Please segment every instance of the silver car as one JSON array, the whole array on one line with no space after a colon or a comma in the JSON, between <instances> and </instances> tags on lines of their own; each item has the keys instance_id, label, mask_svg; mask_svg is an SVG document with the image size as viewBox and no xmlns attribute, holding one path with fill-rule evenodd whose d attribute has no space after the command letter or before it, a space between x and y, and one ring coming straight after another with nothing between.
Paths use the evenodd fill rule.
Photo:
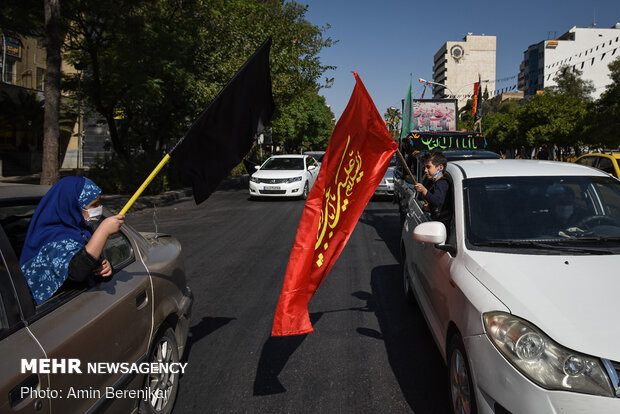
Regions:
<instances>
[{"instance_id":1,"label":"silver car","mask_svg":"<svg viewBox=\"0 0 620 414\"><path fill-rule=\"evenodd\" d=\"M18 261L30 221L38 203L49 187L11 184L0 184L0 253L2 260L0 271L0 393L0 412L40 413L99 412L116 412L168 413L172 410L179 384L180 362L187 340L193 296L186 282L180 243L169 236L139 233L126 224L107 241L103 254L113 266L114 273L109 281L100 282L91 287L63 287L47 301L36 307ZM137 372L132 367L148 367L152 363L174 366L174 372L154 372L150 369Z\"/></svg>"}]
</instances>

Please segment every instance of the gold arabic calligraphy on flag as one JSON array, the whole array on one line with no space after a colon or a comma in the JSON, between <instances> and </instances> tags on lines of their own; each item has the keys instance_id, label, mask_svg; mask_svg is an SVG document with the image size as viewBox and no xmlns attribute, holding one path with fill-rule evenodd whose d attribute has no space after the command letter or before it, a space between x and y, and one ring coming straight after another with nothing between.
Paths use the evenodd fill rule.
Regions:
<instances>
[{"instance_id":1,"label":"gold arabic calligraphy on flag","mask_svg":"<svg viewBox=\"0 0 620 414\"><path fill-rule=\"evenodd\" d=\"M333 182L324 189L324 205L321 211L317 236L317 241L315 245L315 255L318 251L317 259L315 263L319 268L324 264L324 254L329 247L329 240L333 237L335 229L346 210L355 185L360 182L364 174L362 170L362 159L358 151L348 151L348 147L350 143L350 136L348 136L347 143L343 152L341 160ZM331 190L334 185L335 189Z\"/></svg>"}]
</instances>

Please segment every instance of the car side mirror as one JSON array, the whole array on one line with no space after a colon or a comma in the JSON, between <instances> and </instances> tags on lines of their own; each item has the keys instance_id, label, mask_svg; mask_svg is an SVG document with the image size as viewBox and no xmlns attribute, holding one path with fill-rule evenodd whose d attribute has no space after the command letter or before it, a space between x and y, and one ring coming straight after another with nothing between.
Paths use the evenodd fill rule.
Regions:
<instances>
[{"instance_id":1,"label":"car side mirror","mask_svg":"<svg viewBox=\"0 0 620 414\"><path fill-rule=\"evenodd\" d=\"M260 168L260 165L256 165L253 167L257 170L261 169Z\"/></svg>"},{"instance_id":2,"label":"car side mirror","mask_svg":"<svg viewBox=\"0 0 620 414\"><path fill-rule=\"evenodd\" d=\"M457 250L455 246L449 244L445 244L447 237L447 233L445 225L443 223L436 221L432 221L430 222L422 223L415 227L413 234L414 239L421 242L433 244L435 248L449 253L453 256L456 256Z\"/></svg>"},{"instance_id":3,"label":"car side mirror","mask_svg":"<svg viewBox=\"0 0 620 414\"><path fill-rule=\"evenodd\" d=\"M414 240L419 241L424 243L439 244L444 244L446 240L447 236L445 225L443 223L435 221L422 223L415 227L413 232L413 236Z\"/></svg>"},{"instance_id":4,"label":"car side mirror","mask_svg":"<svg viewBox=\"0 0 620 414\"><path fill-rule=\"evenodd\" d=\"M308 170L310 171L316 169L316 166L314 165L310 165L309 167L308 165Z\"/></svg>"}]
</instances>

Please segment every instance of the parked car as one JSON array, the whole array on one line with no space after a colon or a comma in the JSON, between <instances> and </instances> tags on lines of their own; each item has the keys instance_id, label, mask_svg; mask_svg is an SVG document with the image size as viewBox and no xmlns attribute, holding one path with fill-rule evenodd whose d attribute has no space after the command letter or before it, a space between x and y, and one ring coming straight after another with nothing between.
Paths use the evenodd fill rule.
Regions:
<instances>
[{"instance_id":1,"label":"parked car","mask_svg":"<svg viewBox=\"0 0 620 414\"><path fill-rule=\"evenodd\" d=\"M325 151L306 151L305 150L304 155L308 155L312 156L320 165L322 163L324 155L325 155Z\"/></svg>"},{"instance_id":2,"label":"parked car","mask_svg":"<svg viewBox=\"0 0 620 414\"><path fill-rule=\"evenodd\" d=\"M11 184L0 184L0 253L3 265L0 269L0 352L2 359L0 374L0 412L112 412L170 413L174 404L179 383L179 373L127 372L108 370L106 364L113 364L178 363L183 354L187 339L193 296L186 282L180 243L170 236L139 233L126 224L106 242L103 254L113 266L114 273L110 280L96 283L93 287L64 286L46 302L36 306L18 262L30 220L38 203L49 187ZM36 368L38 361L65 361L78 360L82 373L47 373ZM88 363L105 365L103 370L87 371ZM35 369L24 370L23 361L35 365ZM148 390L163 390L149 394Z\"/></svg>"},{"instance_id":3,"label":"parked car","mask_svg":"<svg viewBox=\"0 0 620 414\"><path fill-rule=\"evenodd\" d=\"M250 178L249 189L249 193L251 198L262 197L297 197L306 199L312 186L317 178L320 166L316 160L310 155L300 155L292 154L290 155L276 155L271 157L264 162Z\"/></svg>"},{"instance_id":4,"label":"parked car","mask_svg":"<svg viewBox=\"0 0 620 414\"><path fill-rule=\"evenodd\" d=\"M393 196L394 192L394 173L396 168L398 164L397 159L398 155L394 154L392 158L384 176L374 192L374 196Z\"/></svg>"},{"instance_id":5,"label":"parked car","mask_svg":"<svg viewBox=\"0 0 620 414\"><path fill-rule=\"evenodd\" d=\"M605 172L619 179L620 179L620 152L612 152L608 153L591 153L580 156L575 162L579 164L596 168Z\"/></svg>"},{"instance_id":6,"label":"parked car","mask_svg":"<svg viewBox=\"0 0 620 414\"><path fill-rule=\"evenodd\" d=\"M398 204L401 224L404 222L406 213L409 208L409 204L416 193L413 187L413 182L404 167L402 161L398 158L396 167L394 173L394 203ZM460 160L475 159L501 159L500 155L494 152L485 150L475 150L449 149L442 152L449 162ZM421 161L424 152L420 152L414 155L408 156L407 162L410 169L415 178L421 182L424 182L424 166Z\"/></svg>"},{"instance_id":7,"label":"parked car","mask_svg":"<svg viewBox=\"0 0 620 414\"><path fill-rule=\"evenodd\" d=\"M453 216L449 230L442 223L431 221L420 200L414 198L402 229L401 246L405 297L418 303L438 347L448 367L453 412L476 413L620 413L620 332L608 318L620 314L618 269L620 265L620 182L604 173L575 164L543 161L501 160L450 161L445 174L451 184Z\"/></svg>"}]
</instances>

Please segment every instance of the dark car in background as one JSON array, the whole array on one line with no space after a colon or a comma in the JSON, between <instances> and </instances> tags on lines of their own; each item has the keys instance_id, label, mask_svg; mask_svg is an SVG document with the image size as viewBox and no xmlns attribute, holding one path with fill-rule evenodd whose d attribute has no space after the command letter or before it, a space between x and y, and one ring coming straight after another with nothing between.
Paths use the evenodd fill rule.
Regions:
<instances>
[{"instance_id":1,"label":"dark car in background","mask_svg":"<svg viewBox=\"0 0 620 414\"><path fill-rule=\"evenodd\" d=\"M113 266L113 276L90 287L63 287L47 301L36 306L18 262L31 218L40 200L50 187L0 183L0 255L2 259L0 270L0 352L0 412L40 413L113 412L170 413L175 401L180 375L178 364L183 354L187 340L193 296L186 282L180 243L170 236L138 232L126 224L107 240L103 254ZM44 361L79 361L80 373L47 372L23 368L23 360L32 365ZM177 372L134 372L113 371L114 364L124 364L129 368L150 363L175 364ZM95 372L86 369L89 364L100 364ZM104 209L104 217L111 214Z\"/></svg>"},{"instance_id":2,"label":"dark car in background","mask_svg":"<svg viewBox=\"0 0 620 414\"><path fill-rule=\"evenodd\" d=\"M399 158L394 171L394 203L398 204L401 224L404 222L409 206L412 197L418 197L413 187L413 182L406 170L402 162ZM477 159L501 159L500 155L494 152L486 150L477 150L454 149L442 151L449 162L453 161ZM425 177L424 172L424 166L421 160L425 152L418 152L417 154L406 156L408 166L417 181L424 182Z\"/></svg>"}]
</instances>

